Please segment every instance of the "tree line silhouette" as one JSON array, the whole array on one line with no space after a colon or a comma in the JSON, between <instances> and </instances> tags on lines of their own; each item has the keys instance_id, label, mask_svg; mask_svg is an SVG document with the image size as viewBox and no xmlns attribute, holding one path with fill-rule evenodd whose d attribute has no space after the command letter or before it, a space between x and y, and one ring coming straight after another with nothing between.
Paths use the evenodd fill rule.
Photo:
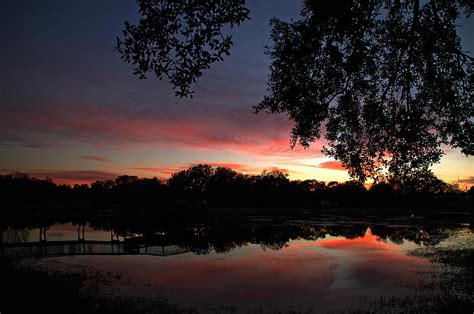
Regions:
<instances>
[{"instance_id":1,"label":"tree line silhouette","mask_svg":"<svg viewBox=\"0 0 474 314\"><path fill-rule=\"evenodd\" d=\"M408 186L397 186L384 181L368 188L358 181L334 182L327 183L315 180L290 180L286 174L278 170L264 171L259 175L251 175L243 174L226 167L215 167L200 164L178 172L166 180L124 175L112 180L97 181L91 184L77 184L73 185L57 184L48 178L44 179L33 178L25 174L17 173L0 176L1 203L8 205L33 205L38 206L54 204L58 207L71 208L138 208L142 209L159 208L163 209L182 208L298 208L318 209L322 207L364 207L439 206L444 202L454 198L468 196L454 185L448 184L434 177L430 180ZM468 194L473 195L472 187Z\"/></svg>"}]
</instances>

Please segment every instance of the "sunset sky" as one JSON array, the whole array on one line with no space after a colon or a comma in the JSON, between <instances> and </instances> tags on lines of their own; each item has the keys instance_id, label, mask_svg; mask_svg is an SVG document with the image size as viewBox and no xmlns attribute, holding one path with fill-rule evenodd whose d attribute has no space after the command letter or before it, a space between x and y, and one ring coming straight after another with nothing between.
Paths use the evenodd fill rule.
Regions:
<instances>
[{"instance_id":1,"label":"sunset sky","mask_svg":"<svg viewBox=\"0 0 474 314\"><path fill-rule=\"evenodd\" d=\"M254 114L252 107L265 96L270 59L264 53L263 45L271 43L269 21L272 16L285 19L298 18L300 3L294 0L274 1L248 0L251 19L232 31L234 43L230 56L223 62L212 65L199 82L193 99L176 98L168 83L152 78L141 80L132 75L132 67L122 61L114 48L116 37L120 35L125 20L137 21L137 4L135 0L81 1L40 1L8 0L2 2L0 12L2 23L0 30L3 41L0 53L0 174L18 171L41 177L49 176L58 182L73 183L86 183L123 174L151 177L167 178L170 174L194 164L205 163L217 166L224 165L245 173L259 173L264 169L278 168L287 172L291 179L314 179L326 181L343 181L348 179L347 172L336 162L322 155L320 151L324 141L315 142L308 150L298 147L291 151L289 139L292 123L283 115ZM474 182L473 157L466 157L455 150L447 149L441 163L435 166L434 171L440 178L449 182ZM461 19L459 32L465 50L472 52L474 48L474 21Z\"/></svg>"}]
</instances>

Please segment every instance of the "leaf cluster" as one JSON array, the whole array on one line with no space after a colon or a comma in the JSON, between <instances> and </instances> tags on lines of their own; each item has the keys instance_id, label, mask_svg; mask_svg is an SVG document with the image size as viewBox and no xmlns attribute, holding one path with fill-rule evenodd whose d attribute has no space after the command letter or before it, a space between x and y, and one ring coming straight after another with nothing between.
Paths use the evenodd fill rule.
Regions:
<instances>
[{"instance_id":1,"label":"leaf cluster","mask_svg":"<svg viewBox=\"0 0 474 314\"><path fill-rule=\"evenodd\" d=\"M142 79L146 77L149 72L153 73L160 79L167 77L175 90L176 96L185 97L192 97L191 85L202 75L203 70L208 69L212 63L223 60L224 56L230 54L230 50L233 43L231 35L224 35L222 31L224 27L238 25L249 17L249 11L245 6L245 0L185 0L181 1L161 0L139 0L139 11L141 18L137 25L126 22L122 38L117 38L116 50L121 54L121 59L134 65L134 73Z\"/></svg>"}]
</instances>

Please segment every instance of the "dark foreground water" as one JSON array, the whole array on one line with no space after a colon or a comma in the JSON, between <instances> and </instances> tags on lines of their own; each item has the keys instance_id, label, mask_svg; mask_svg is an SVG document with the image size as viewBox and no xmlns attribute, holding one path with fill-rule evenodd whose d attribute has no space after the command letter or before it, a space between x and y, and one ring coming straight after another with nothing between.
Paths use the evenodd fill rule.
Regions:
<instances>
[{"instance_id":1,"label":"dark foreground water","mask_svg":"<svg viewBox=\"0 0 474 314\"><path fill-rule=\"evenodd\" d=\"M71 223L51 225L45 229L39 228L7 229L3 236L5 242L31 242L32 244L22 248L23 260L27 260L29 265L55 272L71 272L98 271L118 276L112 287L104 285L95 288L100 293L122 297L129 295L159 296L182 309L192 309L198 311L228 311L232 312L263 311L290 311L304 312L308 310L319 312L353 310L381 300L406 297L421 294L443 299L434 288L432 274L437 265L427 256L412 253L432 248L457 248L461 242L464 248L473 249L473 237L469 223L450 223L409 218L386 220L363 221L337 217L327 217L313 220L258 218L232 218L191 222L155 223L150 223L137 229L101 228L85 225L84 229ZM434 291L425 291L430 285Z\"/></svg>"}]
</instances>

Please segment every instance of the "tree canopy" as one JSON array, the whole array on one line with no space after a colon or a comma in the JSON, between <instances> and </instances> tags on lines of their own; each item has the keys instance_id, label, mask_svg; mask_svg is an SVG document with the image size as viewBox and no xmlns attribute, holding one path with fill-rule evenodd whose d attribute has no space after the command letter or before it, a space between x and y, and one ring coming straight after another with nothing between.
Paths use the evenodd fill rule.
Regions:
<instances>
[{"instance_id":1,"label":"tree canopy","mask_svg":"<svg viewBox=\"0 0 474 314\"><path fill-rule=\"evenodd\" d=\"M442 144L459 149L466 155L474 154L473 58L463 50L457 32L456 20L463 14L469 17L474 7L474 2L467 0L393 0L351 0L304 0L300 20L287 22L276 19L271 20L273 45L266 47L272 62L267 95L254 109L258 111L288 115L295 123L291 136L293 145L300 144L305 147L324 136L328 143L323 152L340 161L349 171L350 176L364 182L368 178L400 185L422 178L429 181L433 174L429 168L443 156ZM238 24L249 17L244 1L140 1L140 11L144 17L137 26L126 24L123 41L118 39L118 49L126 61L134 63L138 74L153 70L157 76L168 75L179 96L190 96L190 86L212 62L219 60L228 53L231 45L230 37L220 37L220 29L227 24Z\"/></svg>"},{"instance_id":2,"label":"tree canopy","mask_svg":"<svg viewBox=\"0 0 474 314\"><path fill-rule=\"evenodd\" d=\"M232 36L222 34L223 27L238 25L248 18L249 10L244 6L245 0L198 0L180 1L158 0L139 0L139 12L142 17L136 26L126 21L122 39L118 37L116 47L125 61L134 65L134 74L138 74L140 78L146 78L147 72L152 72L159 78L168 77L172 86L176 89L176 95L183 97L192 96L191 84L196 83L203 70L209 68L210 64L223 60L223 55L229 55L232 44Z\"/></svg>"}]
</instances>

